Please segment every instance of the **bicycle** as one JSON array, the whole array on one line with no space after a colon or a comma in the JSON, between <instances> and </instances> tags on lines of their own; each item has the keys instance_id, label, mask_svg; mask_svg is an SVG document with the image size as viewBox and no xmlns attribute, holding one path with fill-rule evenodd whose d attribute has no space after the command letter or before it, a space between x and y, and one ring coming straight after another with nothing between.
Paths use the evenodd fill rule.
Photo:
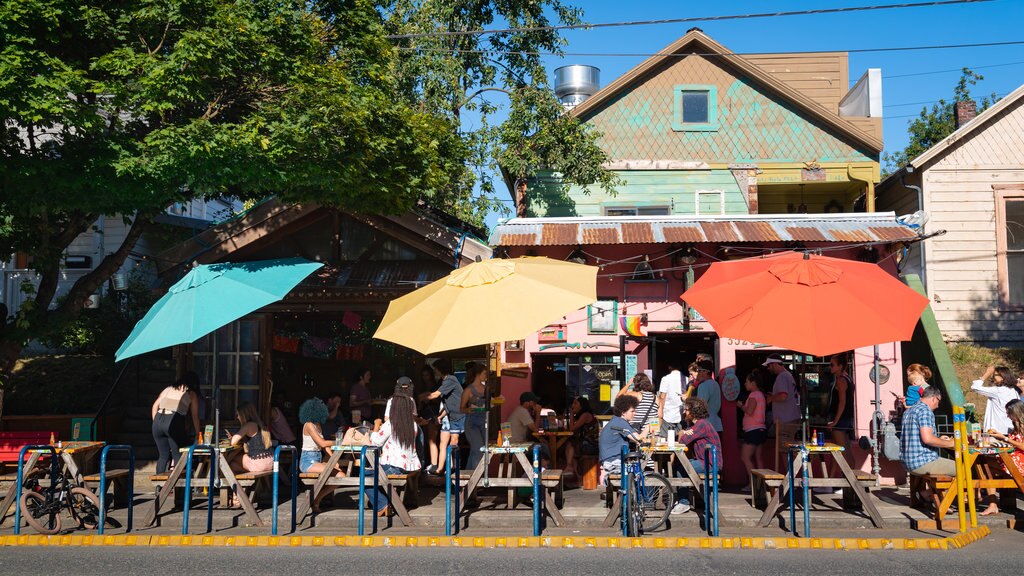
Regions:
<instances>
[{"instance_id":1,"label":"bicycle","mask_svg":"<svg viewBox=\"0 0 1024 576\"><path fill-rule=\"evenodd\" d=\"M650 443L639 443L636 451L626 453L621 482L626 509L623 514L627 537L637 537L661 527L667 520L674 503L674 495L672 486L666 477L656 472L647 470L652 452Z\"/></svg>"},{"instance_id":2,"label":"bicycle","mask_svg":"<svg viewBox=\"0 0 1024 576\"><path fill-rule=\"evenodd\" d=\"M44 488L36 478L30 479L24 487L20 502L22 513L29 525L41 534L52 535L60 533L63 525L61 510L64 510L79 529L96 529L99 523L99 498L90 490L84 487L72 486L64 471L60 470L54 476L49 488Z\"/></svg>"}]
</instances>

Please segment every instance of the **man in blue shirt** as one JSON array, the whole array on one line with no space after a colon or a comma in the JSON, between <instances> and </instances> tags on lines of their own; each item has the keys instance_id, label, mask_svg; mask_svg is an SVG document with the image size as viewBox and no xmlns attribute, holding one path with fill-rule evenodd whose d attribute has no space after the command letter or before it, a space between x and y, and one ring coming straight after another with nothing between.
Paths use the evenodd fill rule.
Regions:
<instances>
[{"instance_id":1,"label":"man in blue shirt","mask_svg":"<svg viewBox=\"0 0 1024 576\"><path fill-rule=\"evenodd\" d=\"M954 476L956 472L955 461L939 456L939 448L954 449L954 441L948 436L935 436L935 418L933 412L941 401L942 395L937 387L931 386L922 391L921 400L905 412L902 423L901 448L901 458L906 469L912 473Z\"/></svg>"},{"instance_id":2,"label":"man in blue shirt","mask_svg":"<svg viewBox=\"0 0 1024 576\"><path fill-rule=\"evenodd\" d=\"M639 437L633 433L633 429L629 422L632 418L639 403L636 397L628 394L624 394L616 398L613 405L614 416L602 429L599 440L599 455L604 475L621 472L621 455L622 447L628 444L628 440L638 441Z\"/></svg>"}]
</instances>

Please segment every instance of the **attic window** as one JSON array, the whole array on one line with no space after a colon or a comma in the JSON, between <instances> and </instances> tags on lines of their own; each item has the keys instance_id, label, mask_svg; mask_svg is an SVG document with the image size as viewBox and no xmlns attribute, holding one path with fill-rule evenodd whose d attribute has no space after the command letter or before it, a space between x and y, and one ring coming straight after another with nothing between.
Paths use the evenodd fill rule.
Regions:
<instances>
[{"instance_id":1,"label":"attic window","mask_svg":"<svg viewBox=\"0 0 1024 576\"><path fill-rule=\"evenodd\" d=\"M672 130L677 131L717 131L718 127L717 110L717 87L712 85L678 85L674 87Z\"/></svg>"}]
</instances>

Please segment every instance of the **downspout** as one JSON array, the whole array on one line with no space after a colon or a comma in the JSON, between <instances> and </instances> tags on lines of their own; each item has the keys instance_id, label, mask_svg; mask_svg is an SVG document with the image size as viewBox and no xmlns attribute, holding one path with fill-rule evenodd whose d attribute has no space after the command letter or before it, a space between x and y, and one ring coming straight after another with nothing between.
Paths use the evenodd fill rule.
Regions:
<instances>
[{"instance_id":1,"label":"downspout","mask_svg":"<svg viewBox=\"0 0 1024 576\"><path fill-rule=\"evenodd\" d=\"M909 165L901 170L900 179L900 184L905 188L916 191L918 199L918 210L923 211L923 189L919 186L907 184L905 181L905 174L913 172L913 166ZM919 271L922 284L927 287L925 264L924 246L923 242L918 242L920 269ZM925 223L923 220L918 234L923 234Z\"/></svg>"},{"instance_id":2,"label":"downspout","mask_svg":"<svg viewBox=\"0 0 1024 576\"><path fill-rule=\"evenodd\" d=\"M854 173L855 168L851 165L847 163L847 175L850 180L854 181L863 182L865 185L865 211L869 213L875 212L875 197L874 182L871 176L865 178L856 176Z\"/></svg>"}]
</instances>

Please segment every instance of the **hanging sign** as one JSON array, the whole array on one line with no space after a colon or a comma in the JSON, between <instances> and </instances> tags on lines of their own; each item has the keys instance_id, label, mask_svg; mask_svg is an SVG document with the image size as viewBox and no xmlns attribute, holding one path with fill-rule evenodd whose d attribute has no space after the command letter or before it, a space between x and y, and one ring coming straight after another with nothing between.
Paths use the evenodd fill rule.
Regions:
<instances>
[{"instance_id":1,"label":"hanging sign","mask_svg":"<svg viewBox=\"0 0 1024 576\"><path fill-rule=\"evenodd\" d=\"M741 386L739 379L735 373L735 367L730 367L725 369L721 384L722 393L724 398L728 401L733 402L738 398Z\"/></svg>"}]
</instances>

